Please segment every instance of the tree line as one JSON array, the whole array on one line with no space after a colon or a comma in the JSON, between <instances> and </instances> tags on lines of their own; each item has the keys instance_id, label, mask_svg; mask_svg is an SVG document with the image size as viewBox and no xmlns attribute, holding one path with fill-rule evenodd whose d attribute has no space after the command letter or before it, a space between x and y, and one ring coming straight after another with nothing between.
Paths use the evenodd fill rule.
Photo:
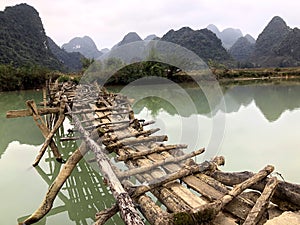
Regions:
<instances>
[{"instance_id":1,"label":"tree line","mask_svg":"<svg viewBox=\"0 0 300 225\"><path fill-rule=\"evenodd\" d=\"M41 66L35 65L36 66L29 65L27 66L15 67L11 64L0 64L0 91L6 91L19 90L32 89L39 88L45 85L46 80L51 76L56 77L54 76L59 77L55 73L47 68Z\"/></svg>"}]
</instances>

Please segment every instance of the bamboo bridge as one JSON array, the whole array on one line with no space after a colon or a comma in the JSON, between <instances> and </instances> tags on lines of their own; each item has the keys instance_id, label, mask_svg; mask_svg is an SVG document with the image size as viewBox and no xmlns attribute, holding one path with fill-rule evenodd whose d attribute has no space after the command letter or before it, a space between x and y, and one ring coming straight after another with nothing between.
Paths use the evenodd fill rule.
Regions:
<instances>
[{"instance_id":1,"label":"bamboo bridge","mask_svg":"<svg viewBox=\"0 0 300 225\"><path fill-rule=\"evenodd\" d=\"M44 99L42 103L37 104L32 100L26 101L27 109L21 110L12 110L7 112L7 118L31 116L45 138L44 142L32 166L37 166L49 146L57 162L63 163L62 167L57 170L55 179L49 180L43 172L38 171L50 186L39 208L29 216L19 223L25 225L32 224L42 219L52 208L54 200L57 196L67 200L60 192L61 188L68 183L68 179L79 162L85 155L93 153L88 162L96 165L103 178L103 182L107 185L116 202L111 207L99 212L95 216L95 225L103 224L118 212L125 224L161 224L224 224L228 225L241 224L248 225L263 224L274 217L280 216L286 211L300 211L300 185L278 180L272 173L275 167L268 165L257 173L247 172L238 172L230 173L222 171L218 168L226 162L222 156L197 164L192 158L204 152L205 148L189 153L183 153L187 145L181 144L163 144L169 138L165 135L154 135L160 128L147 129L147 126L155 122L135 118L131 105L131 101L126 96L109 92L95 83L91 85L77 85L71 82L60 83L48 83L43 95ZM63 124L66 117L70 118L74 127L70 132L74 132L75 136L55 140L54 135ZM56 142L78 140L79 146L71 155L62 156ZM112 162L112 158L118 162L123 162L123 168L119 168ZM95 201L97 195L87 201ZM99 179L92 179L94 183L100 182ZM98 201L103 201L99 195Z\"/></svg>"}]
</instances>

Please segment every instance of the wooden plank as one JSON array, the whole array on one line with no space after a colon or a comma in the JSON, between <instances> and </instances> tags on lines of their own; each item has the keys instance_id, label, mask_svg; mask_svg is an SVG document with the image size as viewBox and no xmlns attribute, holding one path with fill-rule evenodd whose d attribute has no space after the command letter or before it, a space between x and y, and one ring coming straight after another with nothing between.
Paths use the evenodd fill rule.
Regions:
<instances>
[{"instance_id":1,"label":"wooden plank","mask_svg":"<svg viewBox=\"0 0 300 225\"><path fill-rule=\"evenodd\" d=\"M255 183L259 182L265 178L274 170L273 166L268 165L260 171L248 179L241 183L236 185L236 186L225 195L221 198L211 203L206 204L201 206L197 208L194 208L192 212L190 212L193 218L202 222L209 222L213 220L220 211L224 209L225 205L226 205L233 200L232 199L239 195L240 194L245 190ZM176 217L176 214L173 216Z\"/></svg>"},{"instance_id":2,"label":"wooden plank","mask_svg":"<svg viewBox=\"0 0 300 225\"><path fill-rule=\"evenodd\" d=\"M195 176L189 176L182 179L188 186L198 192L206 198L211 202L221 198L225 195L228 191L225 186L218 182L219 181L215 181L209 180L213 178L211 178L204 174L198 174ZM244 200L242 197L238 196L225 206L225 210L243 220L245 220L247 216L254 204L254 203L248 200Z\"/></svg>"},{"instance_id":3,"label":"wooden plank","mask_svg":"<svg viewBox=\"0 0 300 225\"><path fill-rule=\"evenodd\" d=\"M207 203L207 201L205 201L198 196L192 193L191 191L184 187L180 184L176 182L166 186L175 193L177 197L182 199L186 204L195 209L196 208Z\"/></svg>"}]
</instances>

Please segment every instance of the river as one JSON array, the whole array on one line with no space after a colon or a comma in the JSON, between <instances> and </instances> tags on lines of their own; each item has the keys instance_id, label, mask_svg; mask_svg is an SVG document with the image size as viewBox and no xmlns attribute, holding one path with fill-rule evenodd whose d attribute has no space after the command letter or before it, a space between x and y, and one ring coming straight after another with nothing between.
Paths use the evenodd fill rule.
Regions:
<instances>
[{"instance_id":1,"label":"river","mask_svg":"<svg viewBox=\"0 0 300 225\"><path fill-rule=\"evenodd\" d=\"M164 86L157 86L156 95L152 94L136 102L133 106L137 118L152 119L156 120L155 127L161 127L160 134L168 134L170 143L184 143L189 145L187 152L207 146L214 137L214 126L220 122L214 118L222 114L221 129L216 141L220 143L216 148L209 150L209 154L195 158L198 162L215 155L221 155L225 156L226 163L222 170L229 171L242 171L247 170L256 171L271 163L286 181L300 183L299 171L300 167L300 85L293 83L277 84L228 85L222 87L226 109L213 108L218 104L208 104L202 92L198 89L188 85L183 88L190 96L195 106L193 110L187 109L182 99L174 97L171 103L166 100L168 95L173 96L175 92L165 91ZM42 100L42 93L38 91L25 91L0 93L0 201L0 224L15 224L30 215L40 204L49 186L62 166L53 160L51 153L47 152L36 169L31 166L39 149L42 145L43 137L31 118L5 119L6 110L26 108L25 103L26 99L35 99L37 103ZM90 167L88 163L82 161L65 184L48 216L37 224L42 225L63 224L67 225L82 224L91 224L97 211L108 207L114 202L102 180L101 176ZM77 147L75 142L63 142L57 145L65 158ZM64 129L60 129L54 138L57 140L68 133L69 122L66 120ZM107 224L122 224L120 218L116 216Z\"/></svg>"}]
</instances>

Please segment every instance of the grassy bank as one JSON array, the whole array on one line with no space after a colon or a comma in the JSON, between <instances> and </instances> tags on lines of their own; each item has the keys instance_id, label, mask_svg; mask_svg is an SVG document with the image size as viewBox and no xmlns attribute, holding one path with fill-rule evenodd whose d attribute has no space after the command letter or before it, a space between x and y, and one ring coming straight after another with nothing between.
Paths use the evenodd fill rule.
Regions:
<instances>
[{"instance_id":1,"label":"grassy bank","mask_svg":"<svg viewBox=\"0 0 300 225\"><path fill-rule=\"evenodd\" d=\"M261 68L239 69L220 69L212 70L213 74L215 75L218 80L245 80L266 79L291 79L300 78L300 67L294 67L292 68Z\"/></svg>"}]
</instances>

